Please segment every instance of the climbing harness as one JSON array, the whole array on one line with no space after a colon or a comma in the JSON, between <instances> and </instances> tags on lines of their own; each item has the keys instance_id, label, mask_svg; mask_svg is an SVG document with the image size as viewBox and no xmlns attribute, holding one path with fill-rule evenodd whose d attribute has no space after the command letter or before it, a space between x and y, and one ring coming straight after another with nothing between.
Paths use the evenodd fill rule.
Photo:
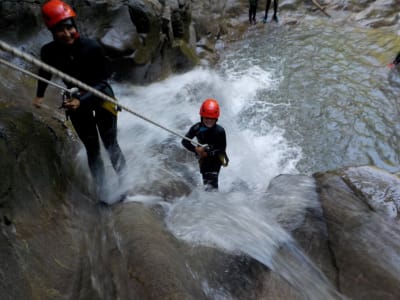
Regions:
<instances>
[{"instance_id":1,"label":"climbing harness","mask_svg":"<svg viewBox=\"0 0 400 300\"><path fill-rule=\"evenodd\" d=\"M142 119L147 122L152 124L176 136L189 141L196 146L205 147L208 145L203 145L192 139L180 134L136 112L128 107L118 103L115 99L68 75L45 63L28 54L23 52L0 40L0 49L1 49L23 59L28 62L33 64L41 68L80 88L104 100L113 104L114 106L124 110ZM24 73L37 79L45 82L63 90L68 93L73 94L76 90L66 88L35 74L12 64L0 58L0 63Z\"/></svg>"},{"instance_id":2,"label":"climbing harness","mask_svg":"<svg viewBox=\"0 0 400 300\"><path fill-rule=\"evenodd\" d=\"M229 163L229 159L225 151L223 154L219 154L218 157L221 162L221 163L223 167L227 167Z\"/></svg>"}]
</instances>

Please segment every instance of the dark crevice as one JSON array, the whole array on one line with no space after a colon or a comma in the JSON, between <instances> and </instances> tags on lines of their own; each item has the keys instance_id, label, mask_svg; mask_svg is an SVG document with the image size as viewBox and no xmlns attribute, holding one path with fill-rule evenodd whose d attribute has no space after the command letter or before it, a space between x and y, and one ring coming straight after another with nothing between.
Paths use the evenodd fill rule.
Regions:
<instances>
[{"instance_id":1,"label":"dark crevice","mask_svg":"<svg viewBox=\"0 0 400 300\"><path fill-rule=\"evenodd\" d=\"M331 242L328 238L327 242L328 252L329 250L332 265L336 272L335 284L337 289L340 293L341 290L340 283L340 269L337 263L336 257L334 252L332 248Z\"/></svg>"},{"instance_id":2,"label":"dark crevice","mask_svg":"<svg viewBox=\"0 0 400 300\"><path fill-rule=\"evenodd\" d=\"M4 224L8 226L12 225L12 222L7 216L3 216Z\"/></svg>"},{"instance_id":3,"label":"dark crevice","mask_svg":"<svg viewBox=\"0 0 400 300\"><path fill-rule=\"evenodd\" d=\"M375 208L370 205L368 200L363 192L353 184L353 182L346 176L341 176L341 178L345 184L349 187L356 197L360 199L371 211L375 211Z\"/></svg>"},{"instance_id":4,"label":"dark crevice","mask_svg":"<svg viewBox=\"0 0 400 300\"><path fill-rule=\"evenodd\" d=\"M5 198L11 193L12 187L10 186L6 189L5 190L5 191L0 194L0 199L4 199ZM3 206L3 205L0 200L0 208L4 207Z\"/></svg>"}]
</instances>

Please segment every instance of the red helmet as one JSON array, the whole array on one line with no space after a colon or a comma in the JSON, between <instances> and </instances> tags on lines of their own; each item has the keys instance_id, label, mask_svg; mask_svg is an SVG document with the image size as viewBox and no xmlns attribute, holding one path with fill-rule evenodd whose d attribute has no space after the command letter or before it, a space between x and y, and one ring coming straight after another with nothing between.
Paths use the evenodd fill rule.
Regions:
<instances>
[{"instance_id":1,"label":"red helmet","mask_svg":"<svg viewBox=\"0 0 400 300\"><path fill-rule=\"evenodd\" d=\"M210 98L211 99L206 99L203 103L200 109L200 116L203 117L209 118L218 119L220 112L219 104L218 104L217 100Z\"/></svg>"},{"instance_id":2,"label":"red helmet","mask_svg":"<svg viewBox=\"0 0 400 300\"><path fill-rule=\"evenodd\" d=\"M46 25L48 29L50 29L60 22L70 18L74 18L76 15L75 11L67 4L65 2L58 0L50 0L45 3L42 7L42 14L45 24Z\"/></svg>"}]
</instances>

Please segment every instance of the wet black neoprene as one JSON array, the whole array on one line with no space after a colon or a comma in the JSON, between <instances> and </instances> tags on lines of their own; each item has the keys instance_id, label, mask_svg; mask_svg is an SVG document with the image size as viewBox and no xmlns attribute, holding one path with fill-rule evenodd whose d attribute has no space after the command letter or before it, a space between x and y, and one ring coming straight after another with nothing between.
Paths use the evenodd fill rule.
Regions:
<instances>
[{"instance_id":1,"label":"wet black neoprene","mask_svg":"<svg viewBox=\"0 0 400 300\"><path fill-rule=\"evenodd\" d=\"M193 125L189 130L186 135L190 140L196 137L198 142L203 145L207 144L209 146L207 152L208 156L199 160L200 171L202 175L204 185L214 187L212 188L218 189L218 176L222 163L219 155L225 155L226 147L226 136L224 128L216 123L212 128L206 127L200 122ZM190 151L195 153L195 146L190 141L183 139L182 142L183 146Z\"/></svg>"},{"instance_id":2,"label":"wet black neoprene","mask_svg":"<svg viewBox=\"0 0 400 300\"><path fill-rule=\"evenodd\" d=\"M121 174L125 166L125 159L119 146L117 140L117 117L102 107L101 106L102 100L81 90L80 103L79 109L68 111L68 114L77 133L86 148L89 166L92 174L98 186L102 186L104 182L104 169L103 162L100 155L100 145L97 130L99 131L101 139L109 155L113 166L117 173ZM66 45L53 41L43 46L41 50L41 58L44 62L90 86L100 90L109 96L114 97L111 87L106 81L109 75L106 66L106 59L102 49L98 42L94 40L85 38L79 38L71 45ZM43 97L48 84L39 80L37 88L37 97ZM53 74L41 69L39 73L40 76L50 80ZM64 82L68 88L73 87L70 83Z\"/></svg>"}]
</instances>

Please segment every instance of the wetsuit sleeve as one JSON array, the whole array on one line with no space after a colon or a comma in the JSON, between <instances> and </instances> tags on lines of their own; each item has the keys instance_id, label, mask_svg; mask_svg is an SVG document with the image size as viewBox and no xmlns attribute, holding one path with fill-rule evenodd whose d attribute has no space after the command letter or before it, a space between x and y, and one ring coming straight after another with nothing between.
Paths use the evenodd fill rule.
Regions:
<instances>
[{"instance_id":1,"label":"wetsuit sleeve","mask_svg":"<svg viewBox=\"0 0 400 300\"><path fill-rule=\"evenodd\" d=\"M36 94L37 97L44 97L44 95L48 85L47 83L40 80L38 80ZM50 80L52 76L52 74L47 72L42 69L40 69L38 73L39 76L44 78L48 80Z\"/></svg>"},{"instance_id":2,"label":"wetsuit sleeve","mask_svg":"<svg viewBox=\"0 0 400 300\"><path fill-rule=\"evenodd\" d=\"M185 139L182 139L182 145L188 150L192 152L195 152L195 146L189 141ZM186 134L185 136L190 139L193 139L196 135L196 125L193 125L190 129Z\"/></svg>"},{"instance_id":3,"label":"wetsuit sleeve","mask_svg":"<svg viewBox=\"0 0 400 300\"><path fill-rule=\"evenodd\" d=\"M37 97L44 97L44 95L48 85L47 83L40 80L38 80L36 94ZM39 76L49 80L52 78L52 74L42 69L39 69L38 74ZM41 60L45 62L45 63L49 63L49 58L47 53L44 46L43 48L42 46L41 53Z\"/></svg>"},{"instance_id":4,"label":"wetsuit sleeve","mask_svg":"<svg viewBox=\"0 0 400 300\"><path fill-rule=\"evenodd\" d=\"M399 64L400 62L400 52L399 52L393 62L395 65Z\"/></svg>"}]
</instances>

